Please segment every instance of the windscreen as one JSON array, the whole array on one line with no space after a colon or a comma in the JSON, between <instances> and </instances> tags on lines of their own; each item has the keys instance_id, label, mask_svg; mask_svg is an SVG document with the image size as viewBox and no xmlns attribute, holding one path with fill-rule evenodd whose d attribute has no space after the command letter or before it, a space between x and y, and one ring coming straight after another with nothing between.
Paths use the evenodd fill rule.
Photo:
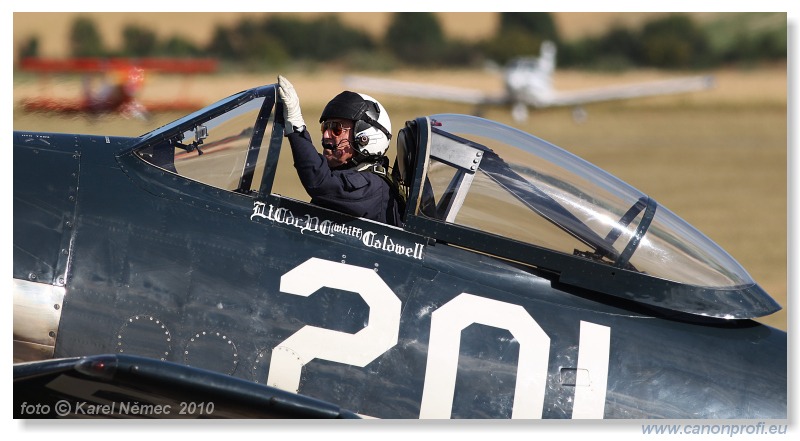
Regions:
<instances>
[{"instance_id":1,"label":"windscreen","mask_svg":"<svg viewBox=\"0 0 800 441\"><path fill-rule=\"evenodd\" d=\"M251 174L249 182L260 182L263 175L267 148L261 146L270 140L266 137L253 137L265 101L265 97L256 97L215 117L189 125L184 124L184 128L177 135L167 141L146 146L137 150L137 154L148 162L185 177L218 188L232 191L251 190L241 188L244 175Z\"/></svg>"}]
</instances>

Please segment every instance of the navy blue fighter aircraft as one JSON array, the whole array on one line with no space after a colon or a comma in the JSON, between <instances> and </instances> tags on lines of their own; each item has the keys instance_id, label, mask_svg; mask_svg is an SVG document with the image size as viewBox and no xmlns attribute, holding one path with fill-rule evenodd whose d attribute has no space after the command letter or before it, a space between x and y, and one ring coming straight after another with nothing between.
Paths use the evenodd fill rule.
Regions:
<instances>
[{"instance_id":1,"label":"navy blue fighter aircraft","mask_svg":"<svg viewBox=\"0 0 800 441\"><path fill-rule=\"evenodd\" d=\"M516 129L473 116L446 114L415 118L397 133L397 154L392 173L406 203L402 229L308 204L292 167L281 167L284 143L282 111L275 84L243 91L137 138L14 132L13 294L14 298L14 409L17 418L115 416L209 417L541 418L601 419L606 418L738 418L783 419L787 417L787 333L752 321L781 308L728 253L655 200L564 150Z\"/></svg>"}]
</instances>

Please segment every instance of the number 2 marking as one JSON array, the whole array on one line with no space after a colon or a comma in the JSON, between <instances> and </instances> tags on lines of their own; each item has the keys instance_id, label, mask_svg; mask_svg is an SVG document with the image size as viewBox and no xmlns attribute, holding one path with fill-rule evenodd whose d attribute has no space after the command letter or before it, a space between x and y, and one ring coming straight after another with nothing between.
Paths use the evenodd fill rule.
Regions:
<instances>
[{"instance_id":1,"label":"number 2 marking","mask_svg":"<svg viewBox=\"0 0 800 441\"><path fill-rule=\"evenodd\" d=\"M398 341L401 309L401 302L390 288L375 271L341 263L312 258L282 276L280 290L287 293L307 297L323 287L339 289L358 293L369 306L368 325L356 333L352 334L306 325L273 349L267 384L286 390L298 392L303 365L316 358L363 367L395 345Z\"/></svg>"}]
</instances>

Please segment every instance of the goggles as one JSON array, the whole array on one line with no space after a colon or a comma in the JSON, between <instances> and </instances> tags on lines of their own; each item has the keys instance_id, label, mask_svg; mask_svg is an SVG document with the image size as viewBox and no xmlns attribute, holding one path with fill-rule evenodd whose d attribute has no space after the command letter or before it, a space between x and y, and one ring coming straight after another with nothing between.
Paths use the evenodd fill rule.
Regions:
<instances>
[{"instance_id":1,"label":"goggles","mask_svg":"<svg viewBox=\"0 0 800 441\"><path fill-rule=\"evenodd\" d=\"M335 136L340 136L344 132L351 130L351 128L344 127L342 123L338 121L326 121L321 124L321 130L323 133L328 130Z\"/></svg>"}]
</instances>

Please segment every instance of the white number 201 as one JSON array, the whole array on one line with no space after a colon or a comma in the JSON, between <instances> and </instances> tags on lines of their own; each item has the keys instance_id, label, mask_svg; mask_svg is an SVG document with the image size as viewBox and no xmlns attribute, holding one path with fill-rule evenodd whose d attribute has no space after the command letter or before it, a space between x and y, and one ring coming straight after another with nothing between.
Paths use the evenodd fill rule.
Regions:
<instances>
[{"instance_id":1,"label":"white number 201","mask_svg":"<svg viewBox=\"0 0 800 441\"><path fill-rule=\"evenodd\" d=\"M324 286L358 293L370 308L368 325L354 335L306 325L273 349L267 384L286 390L298 392L303 365L316 358L363 367L398 343L401 303L389 286L372 270L347 264L312 258L285 274L281 279L281 291L307 297ZM462 293L432 313L427 364L419 418L451 418L462 329L475 323L508 330L520 345L512 418L541 418L544 403L550 347L550 338L522 306ZM575 399L572 418L595 419L603 417L608 374L610 328L581 320Z\"/></svg>"}]
</instances>

